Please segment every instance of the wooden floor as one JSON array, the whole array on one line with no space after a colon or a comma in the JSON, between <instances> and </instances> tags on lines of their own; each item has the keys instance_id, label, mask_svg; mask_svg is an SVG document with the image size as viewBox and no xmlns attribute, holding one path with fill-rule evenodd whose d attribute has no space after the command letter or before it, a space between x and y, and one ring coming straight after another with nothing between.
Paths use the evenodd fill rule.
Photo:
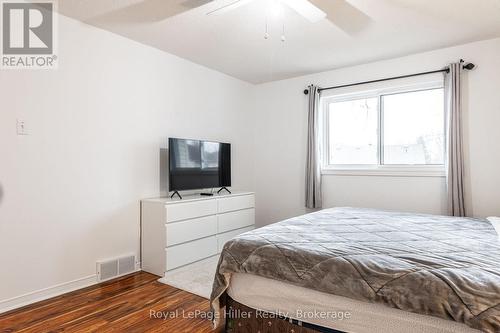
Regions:
<instances>
[{"instance_id":1,"label":"wooden floor","mask_svg":"<svg viewBox=\"0 0 500 333\"><path fill-rule=\"evenodd\" d=\"M149 273L139 272L122 278L90 287L11 311L0 315L0 332L34 332L38 333L47 332L184 332L212 332L210 321L205 317L209 310L209 301L203 298L157 282L158 277ZM171 318L150 318L151 311L167 314ZM196 318L187 318L190 314Z\"/></svg>"}]
</instances>

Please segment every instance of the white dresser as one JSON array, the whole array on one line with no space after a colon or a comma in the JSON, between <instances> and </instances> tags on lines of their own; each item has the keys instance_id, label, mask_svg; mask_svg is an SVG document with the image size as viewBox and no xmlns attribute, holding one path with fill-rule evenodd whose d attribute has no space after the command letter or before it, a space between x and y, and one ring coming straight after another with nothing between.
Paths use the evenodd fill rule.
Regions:
<instances>
[{"instance_id":1,"label":"white dresser","mask_svg":"<svg viewBox=\"0 0 500 333\"><path fill-rule=\"evenodd\" d=\"M199 195L183 196L183 199L160 198L146 199L141 201L141 230L142 270L164 277L165 272L220 253L226 241L244 232L254 229L255 221L255 197L253 192L234 192L230 194L223 194L205 197Z\"/></svg>"}]
</instances>

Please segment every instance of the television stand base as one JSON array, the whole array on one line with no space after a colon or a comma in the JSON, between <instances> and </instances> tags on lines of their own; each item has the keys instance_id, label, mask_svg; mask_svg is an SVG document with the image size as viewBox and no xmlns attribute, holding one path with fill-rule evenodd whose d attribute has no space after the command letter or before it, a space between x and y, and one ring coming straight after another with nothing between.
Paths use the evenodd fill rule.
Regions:
<instances>
[{"instance_id":1,"label":"television stand base","mask_svg":"<svg viewBox=\"0 0 500 333\"><path fill-rule=\"evenodd\" d=\"M223 187L219 189L217 193L220 194L221 191L225 190L230 194L231 194L231 190L230 192L226 187Z\"/></svg>"},{"instance_id":2,"label":"television stand base","mask_svg":"<svg viewBox=\"0 0 500 333\"><path fill-rule=\"evenodd\" d=\"M215 194L211 193L205 193L207 192L203 193L200 193L201 196L212 196Z\"/></svg>"},{"instance_id":3,"label":"television stand base","mask_svg":"<svg viewBox=\"0 0 500 333\"><path fill-rule=\"evenodd\" d=\"M170 197L171 198L173 198L176 194L181 200L182 198L182 197L178 191L174 191Z\"/></svg>"}]
</instances>

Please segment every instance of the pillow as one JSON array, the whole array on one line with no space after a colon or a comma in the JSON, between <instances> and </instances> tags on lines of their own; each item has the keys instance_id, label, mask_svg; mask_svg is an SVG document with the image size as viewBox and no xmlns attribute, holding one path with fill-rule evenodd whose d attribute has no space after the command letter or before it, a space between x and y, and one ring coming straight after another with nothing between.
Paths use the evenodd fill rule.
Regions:
<instances>
[{"instance_id":1,"label":"pillow","mask_svg":"<svg viewBox=\"0 0 500 333\"><path fill-rule=\"evenodd\" d=\"M496 232L500 239L500 217L488 217L487 220L492 224L495 229Z\"/></svg>"}]
</instances>

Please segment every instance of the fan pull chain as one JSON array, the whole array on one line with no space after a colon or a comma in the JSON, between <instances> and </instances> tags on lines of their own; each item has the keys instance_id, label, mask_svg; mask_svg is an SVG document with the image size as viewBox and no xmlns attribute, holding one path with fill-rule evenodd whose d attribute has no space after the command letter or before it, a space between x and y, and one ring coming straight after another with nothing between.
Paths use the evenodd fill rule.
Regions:
<instances>
[{"instance_id":1,"label":"fan pull chain","mask_svg":"<svg viewBox=\"0 0 500 333\"><path fill-rule=\"evenodd\" d=\"M265 23L265 30L264 39L267 39L265 40L269 39L268 26L268 19L266 14Z\"/></svg>"}]
</instances>

